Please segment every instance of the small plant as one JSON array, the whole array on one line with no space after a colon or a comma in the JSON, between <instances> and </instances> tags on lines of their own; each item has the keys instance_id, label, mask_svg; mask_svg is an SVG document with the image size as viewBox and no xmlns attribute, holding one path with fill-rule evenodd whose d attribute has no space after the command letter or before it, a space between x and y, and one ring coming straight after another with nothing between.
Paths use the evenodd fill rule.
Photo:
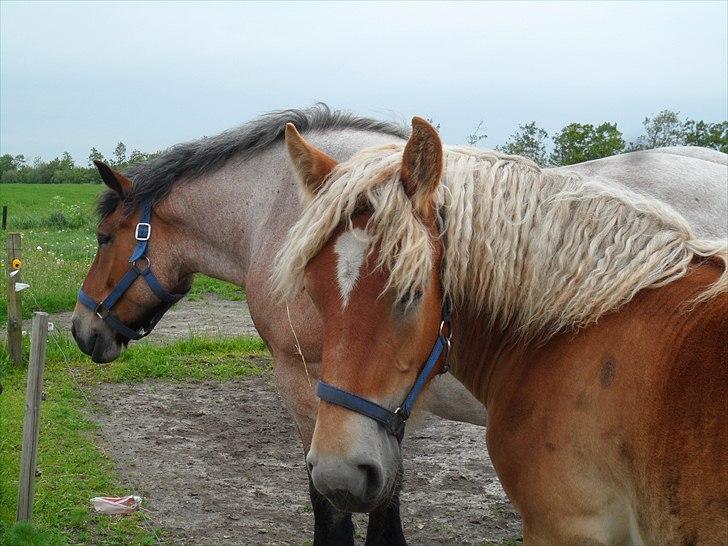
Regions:
<instances>
[{"instance_id":1,"label":"small plant","mask_svg":"<svg viewBox=\"0 0 728 546\"><path fill-rule=\"evenodd\" d=\"M486 128L482 119L478 124L475 129L472 133L468 135L467 140L468 145L476 147L483 140L487 139Z\"/></svg>"}]
</instances>

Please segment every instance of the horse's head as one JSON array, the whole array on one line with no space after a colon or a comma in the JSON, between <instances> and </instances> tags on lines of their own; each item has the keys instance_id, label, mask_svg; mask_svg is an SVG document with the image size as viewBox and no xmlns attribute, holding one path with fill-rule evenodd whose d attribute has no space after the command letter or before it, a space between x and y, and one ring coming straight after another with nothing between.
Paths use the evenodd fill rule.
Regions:
<instances>
[{"instance_id":1,"label":"horse's head","mask_svg":"<svg viewBox=\"0 0 728 546\"><path fill-rule=\"evenodd\" d=\"M72 319L72 333L81 350L97 362L108 362L116 358L131 339L138 339L150 330L168 307L189 289L192 275L180 271L178 254L175 245L173 228L153 211L149 203L133 206L128 198L132 190L132 182L103 163L95 162L101 176L109 190L101 196L100 209L102 217L97 229L98 250L82 286ZM180 293L171 295L168 290Z\"/></svg>"},{"instance_id":2,"label":"horse's head","mask_svg":"<svg viewBox=\"0 0 728 546\"><path fill-rule=\"evenodd\" d=\"M344 217L328 219L305 213L289 237L318 228L305 222L331 222L331 228L311 253L302 273L303 286L322 316L324 330L319 407L313 441L306 460L315 487L342 510L369 511L389 501L401 474L400 439L412 403L403 404L420 374L423 384L435 375L444 362L446 339L437 335L441 326L443 302L439 265L441 251L437 216L433 198L441 177L444 151L436 131L421 118L414 118L412 135L404 150L383 147L384 153L397 153L394 194L381 198L398 202L403 209L392 212L403 231L393 249L393 240L375 236L374 232L398 228L382 225L382 218L360 197ZM336 181L357 159L337 167L335 161L308 144L290 124L286 135L290 155L303 186L303 196L309 210L324 193L335 191ZM285 273L286 252L295 252L289 241L279 255L279 281ZM391 255L397 253L424 256L419 264L407 263ZM400 277L411 277L403 283L395 282L393 271ZM432 361L425 374L420 373L427 358ZM362 182L374 188L379 183L374 179ZM360 165L349 170L367 174ZM410 243L421 248L403 248ZM368 406L369 401L381 407Z\"/></svg>"}]
</instances>

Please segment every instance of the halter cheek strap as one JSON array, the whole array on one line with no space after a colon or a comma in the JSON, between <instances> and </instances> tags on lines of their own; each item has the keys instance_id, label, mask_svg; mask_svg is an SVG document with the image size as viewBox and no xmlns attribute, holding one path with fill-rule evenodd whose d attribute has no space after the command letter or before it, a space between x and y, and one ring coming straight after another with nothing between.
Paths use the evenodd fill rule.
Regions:
<instances>
[{"instance_id":1,"label":"halter cheek strap","mask_svg":"<svg viewBox=\"0 0 728 546\"><path fill-rule=\"evenodd\" d=\"M97 302L81 289L78 295L79 302L96 313L105 323L118 333L131 340L138 340L148 335L171 306L185 296L186 292L177 294L167 292L152 271L151 263L147 255L148 244L152 231L151 221L152 205L150 200L145 200L141 206L140 220L135 229L135 238L137 242L129 259L132 268L127 272L103 301ZM111 311L113 307L139 277L142 277L154 294L164 303L144 325L139 330L134 330L119 320ZM141 259L146 261L145 269L140 269L137 264Z\"/></svg>"},{"instance_id":2,"label":"halter cheek strap","mask_svg":"<svg viewBox=\"0 0 728 546\"><path fill-rule=\"evenodd\" d=\"M442 306L442 319L438 335L429 356L422 366L414 383L404 400L396 410L392 411L376 403L322 381L317 384L317 396L322 400L343 407L372 419L379 423L401 443L404 433L405 425L413 410L415 403L425 386L429 377L443 353L445 354L445 363L440 373L446 373L449 368L447 361L450 349L452 332L450 325L451 307L449 297L445 296ZM444 334L447 327L448 333Z\"/></svg>"}]
</instances>

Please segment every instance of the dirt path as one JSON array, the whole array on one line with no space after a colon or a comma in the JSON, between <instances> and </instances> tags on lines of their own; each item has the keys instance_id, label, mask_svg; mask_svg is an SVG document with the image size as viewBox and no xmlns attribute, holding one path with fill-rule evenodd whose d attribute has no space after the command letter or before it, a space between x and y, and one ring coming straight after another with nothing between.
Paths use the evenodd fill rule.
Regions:
<instances>
[{"instance_id":1,"label":"dirt path","mask_svg":"<svg viewBox=\"0 0 728 546\"><path fill-rule=\"evenodd\" d=\"M303 544L313 538L313 523L302 451L292 421L284 411L269 377L225 382L179 383L152 381L137 385L104 385L99 392L99 409L94 417L100 425L100 444L116 463L116 467L131 492L142 494L155 524L166 530L169 543L186 545L211 544ZM520 536L520 520L506 499L484 450L483 428L427 417L405 438L405 484L402 496L402 517L407 538L412 545L500 543ZM367 520L362 516L356 516L358 543L363 543Z\"/></svg>"},{"instance_id":2,"label":"dirt path","mask_svg":"<svg viewBox=\"0 0 728 546\"><path fill-rule=\"evenodd\" d=\"M237 336L242 334L257 335L246 301L235 301L223 300L212 294L198 301L190 301L184 298L168 311L154 329L154 333L149 338L145 338L144 342L157 342L185 338L191 334L213 336ZM70 332L72 312L68 311L51 315L50 320L54 325L55 329L64 332ZM30 330L30 320L25 320L23 326L24 330Z\"/></svg>"}]
</instances>

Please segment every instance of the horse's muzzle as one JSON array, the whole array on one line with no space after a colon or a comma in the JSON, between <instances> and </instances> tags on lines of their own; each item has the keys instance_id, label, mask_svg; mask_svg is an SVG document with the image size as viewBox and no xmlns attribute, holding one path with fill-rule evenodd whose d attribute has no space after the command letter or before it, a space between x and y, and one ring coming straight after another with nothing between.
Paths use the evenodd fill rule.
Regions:
<instances>
[{"instance_id":1,"label":"horse's muzzle","mask_svg":"<svg viewBox=\"0 0 728 546\"><path fill-rule=\"evenodd\" d=\"M321 460L316 456L315 451L310 451L307 457L307 462L312 481L317 490L329 499L339 510L354 512L368 512L378 507L381 501L384 491L384 472L381 464L373 459L365 458L349 461L328 458Z\"/></svg>"},{"instance_id":2,"label":"horse's muzzle","mask_svg":"<svg viewBox=\"0 0 728 546\"><path fill-rule=\"evenodd\" d=\"M85 322L90 319L75 313L72 319L71 332L73 337L81 351L90 357L95 363L107 363L117 358L121 352L123 344L119 342L113 332L109 331L103 323L100 329L97 324L89 325Z\"/></svg>"}]
</instances>

